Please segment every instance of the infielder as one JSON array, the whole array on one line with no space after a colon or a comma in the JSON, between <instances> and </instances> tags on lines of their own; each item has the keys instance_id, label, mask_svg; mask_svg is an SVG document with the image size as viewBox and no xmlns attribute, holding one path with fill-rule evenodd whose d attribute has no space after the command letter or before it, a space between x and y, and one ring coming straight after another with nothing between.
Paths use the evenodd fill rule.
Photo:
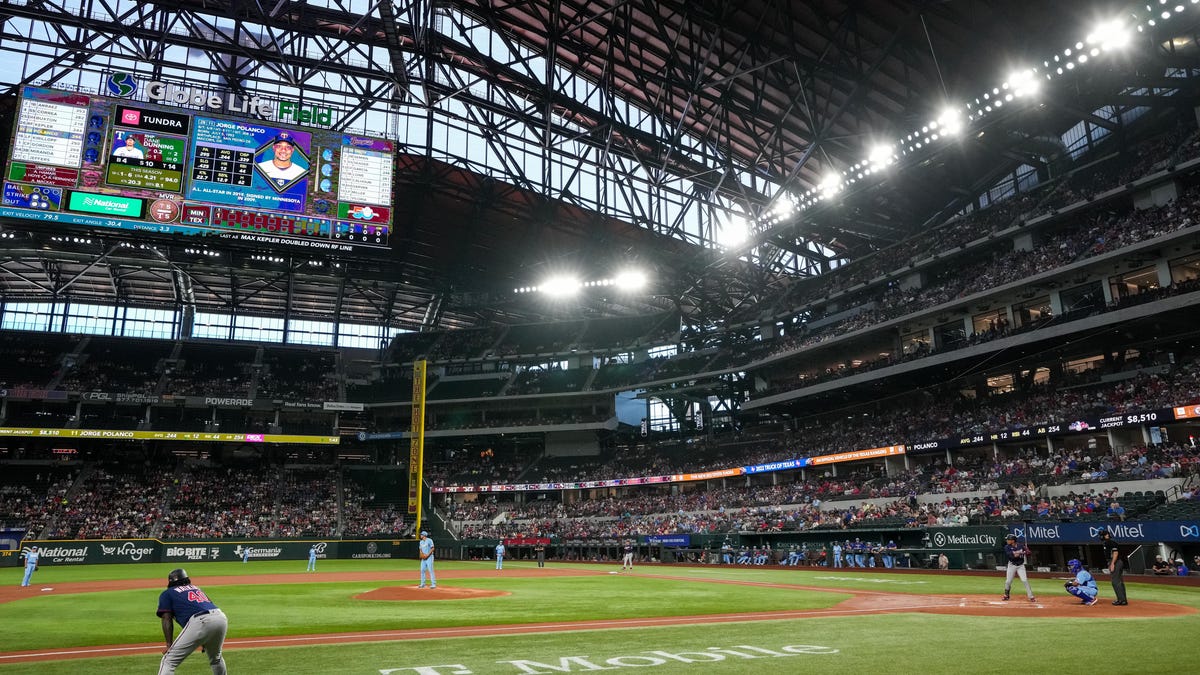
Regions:
<instances>
[{"instance_id":1,"label":"infielder","mask_svg":"<svg viewBox=\"0 0 1200 675\"><path fill-rule=\"evenodd\" d=\"M1004 593L1002 600L1010 600L1010 592L1014 576L1018 576L1024 585L1030 602L1037 601L1029 584L1025 566L1027 558L1031 552L1026 545L1017 545L1017 536L1011 533L1006 536L1006 544L1003 549L1007 560L1007 566Z\"/></svg>"},{"instance_id":2,"label":"infielder","mask_svg":"<svg viewBox=\"0 0 1200 675\"><path fill-rule=\"evenodd\" d=\"M505 547L503 542L499 542L495 548L496 570L503 570L503 561L505 553Z\"/></svg>"},{"instance_id":3,"label":"infielder","mask_svg":"<svg viewBox=\"0 0 1200 675\"><path fill-rule=\"evenodd\" d=\"M1081 599L1081 604L1090 606L1096 604L1098 600L1098 588L1094 578L1082 565L1078 559L1070 559L1067 564L1069 571L1075 574L1075 578L1066 582L1064 586L1068 593Z\"/></svg>"},{"instance_id":4,"label":"infielder","mask_svg":"<svg viewBox=\"0 0 1200 675\"><path fill-rule=\"evenodd\" d=\"M167 644L160 662L159 675L169 675L175 673L178 666L198 647L202 647L208 657L213 675L225 675L227 671L222 654L223 646L228 626L226 617L198 586L193 585L185 570L179 567L168 574L168 587L159 596L157 615L161 618L163 634ZM177 640L173 638L175 621L182 627Z\"/></svg>"},{"instance_id":5,"label":"infielder","mask_svg":"<svg viewBox=\"0 0 1200 675\"><path fill-rule=\"evenodd\" d=\"M633 568L634 546L632 540L627 540L623 548L623 560L621 570L632 570Z\"/></svg>"},{"instance_id":6,"label":"infielder","mask_svg":"<svg viewBox=\"0 0 1200 675\"><path fill-rule=\"evenodd\" d=\"M426 575L428 575L429 587L433 589L437 587L434 571L434 553L435 547L434 543L428 536L428 531L421 531L419 545L420 567L420 578L418 588L424 588L426 584Z\"/></svg>"},{"instance_id":7,"label":"infielder","mask_svg":"<svg viewBox=\"0 0 1200 675\"><path fill-rule=\"evenodd\" d=\"M317 554L317 550L315 545L312 545L310 548L307 567L305 571L315 571L316 566Z\"/></svg>"},{"instance_id":8,"label":"infielder","mask_svg":"<svg viewBox=\"0 0 1200 675\"><path fill-rule=\"evenodd\" d=\"M30 582L33 572L38 569L38 563L40 556L39 550L37 546L32 546L22 554L25 560L25 570L21 586L26 587L30 586Z\"/></svg>"}]
</instances>

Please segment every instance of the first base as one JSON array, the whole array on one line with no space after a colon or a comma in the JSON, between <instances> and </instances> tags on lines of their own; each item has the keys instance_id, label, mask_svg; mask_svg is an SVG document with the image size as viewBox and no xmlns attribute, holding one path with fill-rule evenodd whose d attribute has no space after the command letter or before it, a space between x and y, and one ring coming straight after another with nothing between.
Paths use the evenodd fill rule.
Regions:
<instances>
[{"instance_id":1,"label":"first base","mask_svg":"<svg viewBox=\"0 0 1200 675\"><path fill-rule=\"evenodd\" d=\"M52 591L54 590L53 587L45 587L41 588L41 591L45 592L46 591Z\"/></svg>"},{"instance_id":2,"label":"first base","mask_svg":"<svg viewBox=\"0 0 1200 675\"><path fill-rule=\"evenodd\" d=\"M614 575L619 573L616 571L609 571L608 574L611 574Z\"/></svg>"}]
</instances>

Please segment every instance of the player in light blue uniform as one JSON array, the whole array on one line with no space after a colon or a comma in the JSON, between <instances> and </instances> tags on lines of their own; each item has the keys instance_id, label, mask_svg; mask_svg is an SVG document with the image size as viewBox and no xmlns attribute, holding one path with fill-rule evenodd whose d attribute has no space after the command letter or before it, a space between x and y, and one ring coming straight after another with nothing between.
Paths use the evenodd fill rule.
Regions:
<instances>
[{"instance_id":1,"label":"player in light blue uniform","mask_svg":"<svg viewBox=\"0 0 1200 675\"><path fill-rule=\"evenodd\" d=\"M496 570L503 570L503 561L505 553L505 547L502 541L495 548Z\"/></svg>"},{"instance_id":2,"label":"player in light blue uniform","mask_svg":"<svg viewBox=\"0 0 1200 675\"><path fill-rule=\"evenodd\" d=\"M1065 586L1068 593L1081 599L1081 604L1088 605L1095 605L1098 600L1098 587L1092 575L1084 568L1078 559L1071 559L1068 563L1068 570L1075 574L1075 579L1066 582Z\"/></svg>"},{"instance_id":3,"label":"player in light blue uniform","mask_svg":"<svg viewBox=\"0 0 1200 675\"><path fill-rule=\"evenodd\" d=\"M25 570L21 586L28 587L33 573L37 568L40 555L39 550L37 546L31 546L28 551L22 554L25 559Z\"/></svg>"},{"instance_id":4,"label":"player in light blue uniform","mask_svg":"<svg viewBox=\"0 0 1200 675\"><path fill-rule=\"evenodd\" d=\"M435 546L432 540L428 536L428 531L420 532L419 550L420 560L420 579L418 588L425 588L426 576L428 573L429 587L433 588L437 587L434 571L434 554Z\"/></svg>"},{"instance_id":5,"label":"player in light blue uniform","mask_svg":"<svg viewBox=\"0 0 1200 675\"><path fill-rule=\"evenodd\" d=\"M316 567L317 553L316 544L310 547L307 567L305 571L315 571Z\"/></svg>"},{"instance_id":6,"label":"player in light blue uniform","mask_svg":"<svg viewBox=\"0 0 1200 675\"><path fill-rule=\"evenodd\" d=\"M832 547L833 563L834 568L842 568L843 566L842 547L840 543L834 542Z\"/></svg>"},{"instance_id":7,"label":"player in light blue uniform","mask_svg":"<svg viewBox=\"0 0 1200 675\"><path fill-rule=\"evenodd\" d=\"M250 546L244 546L242 553L242 561L244 564L248 562L248 558L250 554Z\"/></svg>"}]
</instances>

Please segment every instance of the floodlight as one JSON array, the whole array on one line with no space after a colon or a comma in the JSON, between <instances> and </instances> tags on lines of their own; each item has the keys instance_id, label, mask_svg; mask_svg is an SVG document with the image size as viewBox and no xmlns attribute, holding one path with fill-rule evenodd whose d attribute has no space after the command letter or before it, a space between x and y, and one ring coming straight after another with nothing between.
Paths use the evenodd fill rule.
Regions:
<instances>
[{"instance_id":1,"label":"floodlight","mask_svg":"<svg viewBox=\"0 0 1200 675\"><path fill-rule=\"evenodd\" d=\"M1131 30L1119 19L1113 19L1099 23L1086 39L1087 43L1098 46L1101 50L1119 49L1128 45L1132 37Z\"/></svg>"},{"instance_id":2,"label":"floodlight","mask_svg":"<svg viewBox=\"0 0 1200 675\"><path fill-rule=\"evenodd\" d=\"M635 270L629 270L618 273L611 283L616 286L618 290L625 291L635 291L640 290L646 286L647 278L643 272Z\"/></svg>"},{"instance_id":3,"label":"floodlight","mask_svg":"<svg viewBox=\"0 0 1200 675\"><path fill-rule=\"evenodd\" d=\"M842 179L840 175L836 173L831 173L824 177L819 184L819 188L823 195L827 196L835 194L841 190L842 186Z\"/></svg>"},{"instance_id":4,"label":"floodlight","mask_svg":"<svg viewBox=\"0 0 1200 675\"><path fill-rule=\"evenodd\" d=\"M749 229L745 219L739 214L730 214L728 219L720 229L717 235L717 243L724 247L729 248L735 247L741 244L748 238L749 233Z\"/></svg>"},{"instance_id":5,"label":"floodlight","mask_svg":"<svg viewBox=\"0 0 1200 675\"><path fill-rule=\"evenodd\" d=\"M893 161L893 155L891 146L884 144L879 144L872 147L868 154L867 162L871 165L877 167L884 167L890 165Z\"/></svg>"},{"instance_id":6,"label":"floodlight","mask_svg":"<svg viewBox=\"0 0 1200 675\"><path fill-rule=\"evenodd\" d=\"M539 290L551 297L568 297L577 293L580 289L581 285L578 279L570 276L559 276L549 278L539 285Z\"/></svg>"},{"instance_id":7,"label":"floodlight","mask_svg":"<svg viewBox=\"0 0 1200 675\"><path fill-rule=\"evenodd\" d=\"M959 112L956 108L947 107L942 112L937 119L942 128L943 134L949 136L955 135L962 130L963 123Z\"/></svg>"},{"instance_id":8,"label":"floodlight","mask_svg":"<svg viewBox=\"0 0 1200 675\"><path fill-rule=\"evenodd\" d=\"M1008 78L1013 91L1013 95L1018 97L1035 94L1040 86L1033 69L1023 69L1011 73Z\"/></svg>"},{"instance_id":9,"label":"floodlight","mask_svg":"<svg viewBox=\"0 0 1200 675\"><path fill-rule=\"evenodd\" d=\"M774 216L784 217L795 211L797 207L798 201L794 196L787 194L778 199L771 209L769 214Z\"/></svg>"}]
</instances>

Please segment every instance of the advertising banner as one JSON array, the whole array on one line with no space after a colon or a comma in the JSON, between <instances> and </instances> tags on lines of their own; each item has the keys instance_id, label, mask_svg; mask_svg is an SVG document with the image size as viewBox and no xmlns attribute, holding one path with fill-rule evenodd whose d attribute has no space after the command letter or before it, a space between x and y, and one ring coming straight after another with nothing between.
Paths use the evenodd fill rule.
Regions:
<instances>
[{"instance_id":1,"label":"advertising banner","mask_svg":"<svg viewBox=\"0 0 1200 675\"><path fill-rule=\"evenodd\" d=\"M1002 548L1007 531L1002 527L965 527L929 528L927 532L931 546L937 549L985 549L990 550Z\"/></svg>"},{"instance_id":2,"label":"advertising banner","mask_svg":"<svg viewBox=\"0 0 1200 675\"><path fill-rule=\"evenodd\" d=\"M20 554L20 544L26 533L25 529L6 529L0 528L0 567L15 566L20 565L19 552Z\"/></svg>"},{"instance_id":3,"label":"advertising banner","mask_svg":"<svg viewBox=\"0 0 1200 675\"><path fill-rule=\"evenodd\" d=\"M1200 544L1200 521L1157 521L1106 523L1102 522L1040 523L1031 522L1025 525L1015 525L1008 530L1020 538L1028 538L1029 543L1096 543L1102 531L1108 531L1115 540L1121 543L1191 543Z\"/></svg>"},{"instance_id":4,"label":"advertising banner","mask_svg":"<svg viewBox=\"0 0 1200 675\"><path fill-rule=\"evenodd\" d=\"M307 560L309 549L315 542L319 548L318 558L336 557L336 545L323 541L304 540L300 541L274 541L228 542L181 542L164 544L164 562L203 561L241 561L245 552L249 550L246 560L251 563L257 560ZM207 549L203 551L195 549Z\"/></svg>"},{"instance_id":5,"label":"advertising banner","mask_svg":"<svg viewBox=\"0 0 1200 675\"><path fill-rule=\"evenodd\" d=\"M809 458L808 463L812 465L819 465L857 460L892 456L905 454L905 445L895 445L876 448L825 455Z\"/></svg>"},{"instance_id":6,"label":"advertising banner","mask_svg":"<svg viewBox=\"0 0 1200 675\"><path fill-rule=\"evenodd\" d=\"M687 547L691 545L691 535L650 535L647 539L647 543L665 546L682 547Z\"/></svg>"},{"instance_id":7,"label":"advertising banner","mask_svg":"<svg viewBox=\"0 0 1200 675\"><path fill-rule=\"evenodd\" d=\"M393 540L366 540L362 541L344 540L334 544L337 548L338 558L345 559L389 559L400 554Z\"/></svg>"},{"instance_id":8,"label":"advertising banner","mask_svg":"<svg viewBox=\"0 0 1200 675\"><path fill-rule=\"evenodd\" d=\"M507 546L534 546L538 545L549 546L552 542L550 538L546 537L537 537L522 536L518 537L511 537L503 539L503 543Z\"/></svg>"},{"instance_id":9,"label":"advertising banner","mask_svg":"<svg viewBox=\"0 0 1200 675\"><path fill-rule=\"evenodd\" d=\"M113 540L63 540L41 541L28 540L21 543L21 550L26 550L34 544L40 547L42 564L58 565L136 563L156 563L233 562L242 561L244 552L247 564L262 560L286 560L307 561L311 546L317 546L317 559L387 559L393 557L398 542L387 540L358 540L340 541L318 540L220 541L162 541L150 539L117 539ZM14 566L19 564L19 551L0 551L0 566Z\"/></svg>"}]
</instances>

